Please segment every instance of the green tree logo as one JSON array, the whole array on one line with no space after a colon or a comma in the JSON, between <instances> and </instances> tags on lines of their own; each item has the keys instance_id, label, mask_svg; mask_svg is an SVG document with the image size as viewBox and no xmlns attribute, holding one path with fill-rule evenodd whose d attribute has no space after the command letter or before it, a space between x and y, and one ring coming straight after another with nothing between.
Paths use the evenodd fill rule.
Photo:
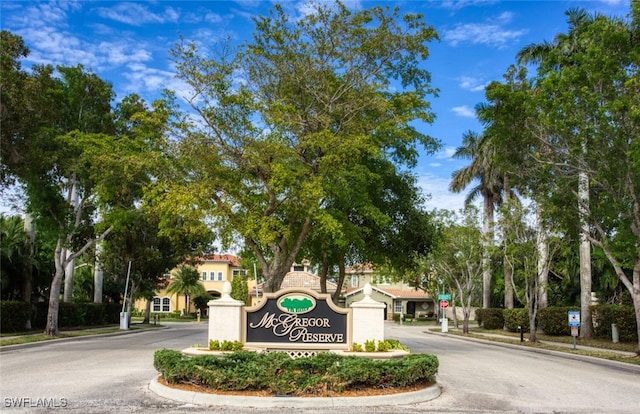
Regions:
<instances>
[{"instance_id":1,"label":"green tree logo","mask_svg":"<svg viewBox=\"0 0 640 414\"><path fill-rule=\"evenodd\" d=\"M294 295L289 295L282 297L278 303L278 307L285 312L299 314L308 312L315 308L315 300L307 295L296 294Z\"/></svg>"}]
</instances>

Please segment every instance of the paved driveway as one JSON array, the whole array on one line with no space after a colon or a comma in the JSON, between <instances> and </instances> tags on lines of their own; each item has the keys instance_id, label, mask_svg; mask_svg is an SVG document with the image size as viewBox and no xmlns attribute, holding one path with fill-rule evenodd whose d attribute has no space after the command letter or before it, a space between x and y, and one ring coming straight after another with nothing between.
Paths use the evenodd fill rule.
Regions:
<instances>
[{"instance_id":1,"label":"paved driveway","mask_svg":"<svg viewBox=\"0 0 640 414\"><path fill-rule=\"evenodd\" d=\"M386 337L399 339L415 352L436 353L440 361L438 381L444 392L435 400L418 404L398 406L377 406L352 410L356 412L385 413L445 412L450 413L637 413L640 406L640 373L636 370L622 370L615 366L569 359L563 356L536 353L427 333L420 326L400 326L390 323L385 326ZM272 413L274 409L190 406L165 399L149 391L148 384L157 373L152 365L154 351L163 348L181 349L207 342L207 324L186 323L182 324L167 324L167 329L44 343L28 347L4 349L0 353L0 393L3 412L19 412L136 413L182 413L205 412L228 413ZM320 406L312 409L279 409L283 413L344 414L346 410Z\"/></svg>"}]
</instances>

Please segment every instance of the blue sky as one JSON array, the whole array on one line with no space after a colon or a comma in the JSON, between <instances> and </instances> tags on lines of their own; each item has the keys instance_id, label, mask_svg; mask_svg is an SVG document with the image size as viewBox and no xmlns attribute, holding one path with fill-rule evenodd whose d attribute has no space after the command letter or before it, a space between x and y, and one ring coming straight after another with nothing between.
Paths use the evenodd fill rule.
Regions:
<instances>
[{"instance_id":1,"label":"blue sky","mask_svg":"<svg viewBox=\"0 0 640 414\"><path fill-rule=\"evenodd\" d=\"M213 42L228 36L238 40L246 39L253 31L252 16L265 15L275 2L263 0L208 1L19 1L2 0L0 4L0 28L21 35L32 52L24 66L34 63L47 63L73 66L82 64L113 85L119 99L134 91L151 102L164 87L179 91L183 86L174 77L168 51L181 35L204 42ZM452 194L447 190L452 172L466 165L466 161L452 160L450 155L461 143L462 135L469 130L481 132L482 128L475 118L474 107L484 100L483 87L493 80L500 80L510 64L514 63L517 51L529 44L553 40L555 34L567 31L565 11L579 6L590 12L625 17L629 10L629 0L573 1L495 1L491 0L405 1L344 1L348 7L356 10L380 4L400 7L401 13L418 12L423 14L427 23L435 27L441 40L430 45L430 56L424 65L432 73L432 85L440 90L438 97L431 100L437 119L423 131L442 142L443 150L432 156L422 155L416 171L421 185L432 197L427 203L429 208L460 209L466 194ZM307 1L280 2L292 16L300 16L309 10Z\"/></svg>"}]
</instances>

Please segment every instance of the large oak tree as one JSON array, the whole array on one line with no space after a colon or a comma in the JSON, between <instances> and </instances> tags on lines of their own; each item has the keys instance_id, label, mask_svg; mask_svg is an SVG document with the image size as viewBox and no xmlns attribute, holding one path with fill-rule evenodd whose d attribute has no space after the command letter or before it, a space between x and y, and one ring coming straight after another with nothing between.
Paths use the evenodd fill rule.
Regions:
<instances>
[{"instance_id":1,"label":"large oak tree","mask_svg":"<svg viewBox=\"0 0 640 414\"><path fill-rule=\"evenodd\" d=\"M338 3L318 5L313 12L294 20L277 5L269 16L257 18L253 40L235 49L224 47L214 57L206 54L211 48L184 40L173 49L178 75L192 90L185 98L197 116L185 117L179 149L186 181L182 177L175 185L167 203L193 206L208 211L226 243L237 237L254 251L265 279L265 291L276 291L314 227L331 228L336 222L327 206L332 195L339 191L354 192L344 174L358 167L367 170L367 162L389 160L406 167L414 166L420 143L429 151L435 150L436 141L420 132L417 126L434 120L427 97L435 92L430 85L430 75L423 66L428 54L427 43L437 37L433 28L424 23L420 15L400 15L399 10L380 7L354 12Z\"/></svg>"}]
</instances>

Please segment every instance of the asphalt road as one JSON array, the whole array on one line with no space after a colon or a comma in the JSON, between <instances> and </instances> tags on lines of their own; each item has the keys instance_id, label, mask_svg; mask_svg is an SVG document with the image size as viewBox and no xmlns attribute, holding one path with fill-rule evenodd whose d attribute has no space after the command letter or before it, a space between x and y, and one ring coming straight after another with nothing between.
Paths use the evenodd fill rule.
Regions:
<instances>
[{"instance_id":1,"label":"asphalt road","mask_svg":"<svg viewBox=\"0 0 640 414\"><path fill-rule=\"evenodd\" d=\"M414 405L369 407L365 410L358 409L353 412L393 413L640 413L640 370L627 370L611 364L575 360L562 355L532 352L445 335L427 334L420 326L400 326L390 323L385 326L385 337L398 339L415 353L424 352L436 354L440 361L438 380L443 393L434 400ZM148 390L148 384L157 374L152 364L154 351L163 348L181 349L207 342L207 325L203 323L167 324L167 329L133 332L122 335L94 337L45 343L14 349L3 349L0 355L0 412L134 413L193 413L204 412L227 413L271 413L274 409L211 407L194 406L165 399ZM344 409L318 407L313 409L278 409L282 413L344 414Z\"/></svg>"}]
</instances>

